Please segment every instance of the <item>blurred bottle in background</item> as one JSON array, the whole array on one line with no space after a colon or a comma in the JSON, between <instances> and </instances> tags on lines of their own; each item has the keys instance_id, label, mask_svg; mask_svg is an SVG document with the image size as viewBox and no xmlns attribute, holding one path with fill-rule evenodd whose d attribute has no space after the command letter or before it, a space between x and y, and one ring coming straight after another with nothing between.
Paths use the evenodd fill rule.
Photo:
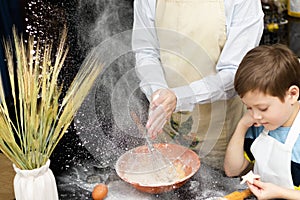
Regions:
<instances>
[{"instance_id":1,"label":"blurred bottle in background","mask_svg":"<svg viewBox=\"0 0 300 200\"><path fill-rule=\"evenodd\" d=\"M287 29L286 25L288 21L286 17L287 13L287 1L285 0L261 0L263 10L265 15L264 20L264 25L265 25L263 37L261 41L261 44L266 44L283 43L287 43L286 39L287 37Z\"/></svg>"},{"instance_id":2,"label":"blurred bottle in background","mask_svg":"<svg viewBox=\"0 0 300 200\"><path fill-rule=\"evenodd\" d=\"M288 15L294 17L300 17L300 1L298 0L288 0L287 3L287 5Z\"/></svg>"}]
</instances>

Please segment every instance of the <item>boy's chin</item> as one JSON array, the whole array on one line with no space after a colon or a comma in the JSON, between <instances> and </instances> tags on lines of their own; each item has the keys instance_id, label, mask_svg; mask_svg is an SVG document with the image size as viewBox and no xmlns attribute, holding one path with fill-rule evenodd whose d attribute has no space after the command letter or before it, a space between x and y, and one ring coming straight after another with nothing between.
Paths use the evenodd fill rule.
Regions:
<instances>
[{"instance_id":1,"label":"boy's chin","mask_svg":"<svg viewBox=\"0 0 300 200\"><path fill-rule=\"evenodd\" d=\"M262 125L264 126L264 128L270 131L272 131L280 127L278 126L267 124Z\"/></svg>"}]
</instances>

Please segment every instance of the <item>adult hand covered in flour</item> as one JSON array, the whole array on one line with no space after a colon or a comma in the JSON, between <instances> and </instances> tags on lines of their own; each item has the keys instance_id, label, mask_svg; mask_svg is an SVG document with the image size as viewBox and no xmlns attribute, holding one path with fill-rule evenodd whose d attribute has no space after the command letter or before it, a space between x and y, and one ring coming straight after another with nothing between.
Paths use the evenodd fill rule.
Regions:
<instances>
[{"instance_id":1,"label":"adult hand covered in flour","mask_svg":"<svg viewBox=\"0 0 300 200\"><path fill-rule=\"evenodd\" d=\"M160 133L162 132L162 129L167 121L168 120L169 120L171 115L175 109L176 107L176 97L173 91L172 91L168 89L160 89L153 93L151 102L150 103L148 120L146 126L151 137L154 138Z\"/></svg>"}]
</instances>

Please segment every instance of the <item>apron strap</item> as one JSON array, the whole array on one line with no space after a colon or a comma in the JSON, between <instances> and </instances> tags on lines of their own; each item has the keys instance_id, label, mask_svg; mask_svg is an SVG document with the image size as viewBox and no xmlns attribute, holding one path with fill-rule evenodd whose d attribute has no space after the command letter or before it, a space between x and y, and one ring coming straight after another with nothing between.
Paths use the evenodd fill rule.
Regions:
<instances>
[{"instance_id":1,"label":"apron strap","mask_svg":"<svg viewBox=\"0 0 300 200\"><path fill-rule=\"evenodd\" d=\"M268 134L269 132L270 131L264 128L261 134L265 135L266 137Z\"/></svg>"}]
</instances>

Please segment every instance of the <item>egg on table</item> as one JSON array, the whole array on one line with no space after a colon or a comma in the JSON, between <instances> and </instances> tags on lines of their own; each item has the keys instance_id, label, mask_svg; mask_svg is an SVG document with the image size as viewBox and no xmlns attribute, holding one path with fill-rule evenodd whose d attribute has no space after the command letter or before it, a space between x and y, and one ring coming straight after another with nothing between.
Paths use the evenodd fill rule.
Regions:
<instances>
[{"instance_id":1,"label":"egg on table","mask_svg":"<svg viewBox=\"0 0 300 200\"><path fill-rule=\"evenodd\" d=\"M104 184L97 184L94 188L92 194L92 196L93 200L103 200L107 195L108 191L108 187Z\"/></svg>"}]
</instances>

